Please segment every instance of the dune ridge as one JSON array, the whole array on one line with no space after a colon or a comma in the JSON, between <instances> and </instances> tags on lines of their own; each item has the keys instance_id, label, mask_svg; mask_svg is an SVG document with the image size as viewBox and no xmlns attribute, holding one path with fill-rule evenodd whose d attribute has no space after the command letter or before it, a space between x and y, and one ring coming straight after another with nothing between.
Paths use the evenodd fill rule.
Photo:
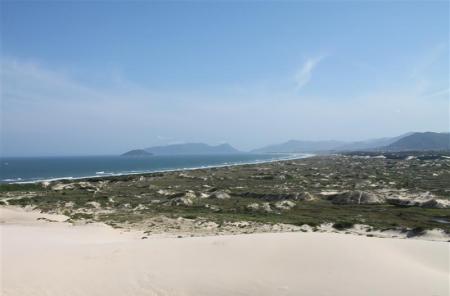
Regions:
<instances>
[{"instance_id":1,"label":"dune ridge","mask_svg":"<svg viewBox=\"0 0 450 296\"><path fill-rule=\"evenodd\" d=\"M1 238L2 294L6 296L25 295L300 295L392 295L449 295L449 244L445 242L378 238L326 233L274 233L221 236L174 238L152 237L144 240L140 238L139 233L125 232L99 224L75 226L47 214L47 220L37 220L24 210L6 213L2 210Z\"/></svg>"}]
</instances>

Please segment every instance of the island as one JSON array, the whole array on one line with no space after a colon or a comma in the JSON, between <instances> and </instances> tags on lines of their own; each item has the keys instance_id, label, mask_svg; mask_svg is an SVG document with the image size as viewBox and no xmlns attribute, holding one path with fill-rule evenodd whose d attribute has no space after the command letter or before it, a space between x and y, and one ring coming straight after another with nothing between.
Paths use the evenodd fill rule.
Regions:
<instances>
[{"instance_id":1,"label":"island","mask_svg":"<svg viewBox=\"0 0 450 296\"><path fill-rule=\"evenodd\" d=\"M154 154L146 151L147 150L139 149L134 149L136 150L131 150L125 153L121 154L121 156L142 157L154 156L152 155Z\"/></svg>"}]
</instances>

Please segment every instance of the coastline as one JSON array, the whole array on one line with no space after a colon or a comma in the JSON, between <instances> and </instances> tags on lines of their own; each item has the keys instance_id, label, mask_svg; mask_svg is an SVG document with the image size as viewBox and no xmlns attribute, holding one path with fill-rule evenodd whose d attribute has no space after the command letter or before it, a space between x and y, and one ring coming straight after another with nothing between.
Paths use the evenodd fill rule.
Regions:
<instances>
[{"instance_id":1,"label":"coastline","mask_svg":"<svg viewBox=\"0 0 450 296\"><path fill-rule=\"evenodd\" d=\"M15 206L68 216L73 223L103 223L116 228L144 231L150 235L161 234L188 236L221 235L245 233L274 232L327 232L350 233L368 236L449 240L450 229L447 217L450 204L444 193L448 185L445 176L446 158L428 161L417 160L387 160L378 157L366 158L330 155L318 157L309 157L288 161L277 161L248 165L229 165L222 168L190 170L122 177L106 177L76 181L48 182L30 186L21 184L3 187L0 201L2 206ZM405 177L414 179L415 183L407 182L408 188L397 186L394 181L404 181ZM397 170L389 169L387 163L397 163ZM434 175L434 183L427 182L426 176ZM429 190L436 188L441 192L430 193Z\"/></svg>"},{"instance_id":2,"label":"coastline","mask_svg":"<svg viewBox=\"0 0 450 296\"><path fill-rule=\"evenodd\" d=\"M290 156L272 159L243 162L229 163L214 165L199 166L188 168L162 169L137 171L120 173L106 173L76 177L61 177L37 179L38 180L20 181L21 180L14 181L14 179L6 179L0 180L0 184L33 184L45 182L62 181L66 180L71 181L81 181L85 179L102 178L112 177L127 176L142 175L156 173L178 172L181 171L190 171L202 169L221 168L236 166L258 164L270 163L274 162L283 161L293 160L311 157L315 156L315 154L305 153L279 153L282 155L290 155ZM277 155L277 153L273 153L273 155Z\"/></svg>"}]
</instances>

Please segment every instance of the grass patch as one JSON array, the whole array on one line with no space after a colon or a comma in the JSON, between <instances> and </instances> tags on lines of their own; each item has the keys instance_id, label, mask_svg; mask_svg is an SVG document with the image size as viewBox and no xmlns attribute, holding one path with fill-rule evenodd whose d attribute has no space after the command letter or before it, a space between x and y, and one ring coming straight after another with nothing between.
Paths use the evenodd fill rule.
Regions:
<instances>
[{"instance_id":1,"label":"grass patch","mask_svg":"<svg viewBox=\"0 0 450 296\"><path fill-rule=\"evenodd\" d=\"M40 191L44 190L44 189L41 184L35 183L28 183L26 184L0 184L0 192L22 191Z\"/></svg>"}]
</instances>

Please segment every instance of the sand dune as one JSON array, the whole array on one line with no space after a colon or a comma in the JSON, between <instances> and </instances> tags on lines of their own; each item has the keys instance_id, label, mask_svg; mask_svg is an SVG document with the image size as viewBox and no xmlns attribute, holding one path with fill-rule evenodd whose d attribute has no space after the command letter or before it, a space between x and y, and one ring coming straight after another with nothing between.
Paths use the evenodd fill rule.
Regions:
<instances>
[{"instance_id":1,"label":"sand dune","mask_svg":"<svg viewBox=\"0 0 450 296\"><path fill-rule=\"evenodd\" d=\"M323 233L294 233L260 234L189 238L159 238L139 239L137 233L122 233L102 225L82 226L72 226L66 223L34 222L20 223L19 217L12 223L4 222L1 226L2 293L6 296L47 295L235 295L414 295L426 296L449 295L449 243L413 240L371 238L359 236Z\"/></svg>"}]
</instances>

